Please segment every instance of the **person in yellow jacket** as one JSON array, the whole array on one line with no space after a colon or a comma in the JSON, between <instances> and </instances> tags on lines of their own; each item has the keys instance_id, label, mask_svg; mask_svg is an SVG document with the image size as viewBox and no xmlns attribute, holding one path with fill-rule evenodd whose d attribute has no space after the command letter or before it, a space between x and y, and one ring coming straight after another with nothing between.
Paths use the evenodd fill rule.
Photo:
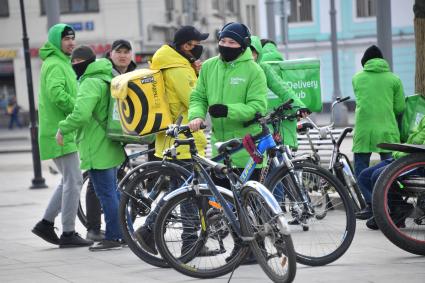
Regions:
<instances>
[{"instance_id":1,"label":"person in yellow jacket","mask_svg":"<svg viewBox=\"0 0 425 283\"><path fill-rule=\"evenodd\" d=\"M183 116L182 124L188 124L188 110L191 92L196 87L197 75L200 70L201 64L199 59L202 54L203 48L200 44L202 40L208 39L209 34L199 32L194 26L184 26L175 33L173 43L169 45L164 45L157 50L153 56L150 68L162 71L165 85L165 91L173 120L176 121L179 115ZM157 254L154 240L152 230L157 214L154 210L147 218L144 225L139 228L136 232L136 236L140 244L150 253ZM173 140L165 136L165 132L157 133L155 144L155 156L162 159L164 149L168 148L173 144ZM193 134L199 155L205 155L205 149L207 142L205 135L202 131L198 131ZM177 147L177 159L190 161L191 156L189 150L189 145ZM188 236L182 235L182 238L190 238L191 231L187 231ZM160 202L157 206L158 210L162 202Z\"/></svg>"},{"instance_id":2,"label":"person in yellow jacket","mask_svg":"<svg viewBox=\"0 0 425 283\"><path fill-rule=\"evenodd\" d=\"M165 86L165 91L173 120L175 121L180 114L183 117L182 124L188 124L188 111L190 95L196 84L198 71L200 66L199 61L203 48L200 42L208 37L207 33L203 34L191 26L184 26L175 33L173 44L169 45L164 45L157 50L153 56L150 68L162 70ZM161 159L164 149L168 148L173 144L173 140L165 136L164 132L157 134L155 144L155 156ZM200 154L204 156L207 141L203 132L199 131L193 134L197 148ZM177 158L181 160L190 159L189 146L187 145L178 147L178 154Z\"/></svg>"}]
</instances>

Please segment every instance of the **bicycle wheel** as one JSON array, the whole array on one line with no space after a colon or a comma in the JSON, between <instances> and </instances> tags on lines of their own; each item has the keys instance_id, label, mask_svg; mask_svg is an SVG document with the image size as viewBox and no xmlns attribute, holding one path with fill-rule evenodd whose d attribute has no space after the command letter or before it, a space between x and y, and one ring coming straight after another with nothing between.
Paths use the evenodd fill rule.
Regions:
<instances>
[{"instance_id":1,"label":"bicycle wheel","mask_svg":"<svg viewBox=\"0 0 425 283\"><path fill-rule=\"evenodd\" d=\"M352 204L342 184L327 170L319 166L309 163L295 163L294 167L297 178L296 182L302 186L296 186L287 168L283 164L270 173L265 185L276 196L274 191L283 189L284 193L282 199L277 199L291 228L291 234L297 256L297 262L312 266L319 266L331 263L343 255L349 247L354 237L356 223Z\"/></svg>"},{"instance_id":2,"label":"bicycle wheel","mask_svg":"<svg viewBox=\"0 0 425 283\"><path fill-rule=\"evenodd\" d=\"M255 236L255 240L250 242L250 247L262 269L273 282L292 282L296 273L296 256L292 240L290 235L282 233L283 227L287 226L286 220L283 217L275 214L266 200L255 188L249 187L244 187L241 193L243 207L247 213L248 218L247 229L252 230Z\"/></svg>"},{"instance_id":3,"label":"bicycle wheel","mask_svg":"<svg viewBox=\"0 0 425 283\"><path fill-rule=\"evenodd\" d=\"M180 166L166 162L156 161L145 163L137 167L128 174L132 174L119 186L122 192L120 201L119 212L120 222L122 229L124 239L134 254L144 261L152 265L159 267L166 267L167 263L158 255L153 254L146 250L139 241L136 236L137 229L144 225L148 215L152 213L157 213L155 209L163 195L167 192L171 190L171 186L176 186L185 182L190 175L190 172ZM156 192L156 198L150 199L149 195L154 189Z\"/></svg>"},{"instance_id":4,"label":"bicycle wheel","mask_svg":"<svg viewBox=\"0 0 425 283\"><path fill-rule=\"evenodd\" d=\"M230 227L218 203L214 201L211 193L207 187L200 185L198 194L192 190L175 196L168 200L162 208L158 216L154 233L158 251L167 262L175 269L181 273L196 278L213 278L225 275L230 272L239 265L241 261L249 252L249 246L242 244ZM228 205L233 207L232 195L224 195Z\"/></svg>"},{"instance_id":5,"label":"bicycle wheel","mask_svg":"<svg viewBox=\"0 0 425 283\"><path fill-rule=\"evenodd\" d=\"M86 194L88 189L89 183L89 176L88 171L84 171L83 174L83 184L80 195L80 199L77 214L78 218L83 225L83 226L87 228L87 223L86 204Z\"/></svg>"},{"instance_id":6,"label":"bicycle wheel","mask_svg":"<svg viewBox=\"0 0 425 283\"><path fill-rule=\"evenodd\" d=\"M425 154L421 153L414 153L399 159L390 164L381 174L377 181L373 191L372 202L374 215L377 225L388 239L394 244L400 248L411 253L419 255L425 255Z\"/></svg>"}]
</instances>

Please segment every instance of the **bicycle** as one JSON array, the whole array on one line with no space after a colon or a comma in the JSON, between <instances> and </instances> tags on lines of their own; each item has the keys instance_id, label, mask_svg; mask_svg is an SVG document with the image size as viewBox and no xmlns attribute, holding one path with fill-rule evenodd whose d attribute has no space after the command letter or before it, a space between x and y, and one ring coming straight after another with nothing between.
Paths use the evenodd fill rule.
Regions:
<instances>
[{"instance_id":1,"label":"bicycle","mask_svg":"<svg viewBox=\"0 0 425 283\"><path fill-rule=\"evenodd\" d=\"M189 145L193 163L193 178L190 184L173 191L164 197L165 202L158 215L154 232L155 241L160 254L173 268L186 275L198 278L214 278L231 272L247 254L250 248L267 276L275 282L290 282L294 279L296 270L296 257L286 221L282 216L282 211L271 193L260 183L253 181L244 182L255 167L254 161L248 164L240 178L233 170L230 159L230 153L241 146L241 140L235 139L217 144L218 152L224 156L225 165L214 162L198 155L192 135L188 126L180 126L178 124L167 129L167 134L175 137L182 132L188 139L175 139L174 146L164 154L169 157L175 157L175 147L182 145ZM211 168L216 174L224 176L230 180L231 191L216 186L204 167ZM274 142L270 135L264 136L264 132L253 138L266 148L274 146ZM205 245L216 252L215 256L203 257L197 255ZM182 238L181 231L189 234L192 230L192 238ZM185 245L184 240L192 239L190 246ZM176 228L178 235L169 241ZM182 244L175 244L181 236ZM233 251L226 259L224 255L229 253ZM207 263L213 266L205 267ZM194 216L193 211L198 211Z\"/></svg>"},{"instance_id":2,"label":"bicycle","mask_svg":"<svg viewBox=\"0 0 425 283\"><path fill-rule=\"evenodd\" d=\"M268 174L264 184L273 194L280 204L286 219L291 219L289 223L296 236L292 238L297 255L297 261L303 264L314 266L324 265L335 261L347 251L354 237L356 224L354 211L348 195L340 181L327 170L317 165L307 162L303 159L293 159L287 146L283 145L280 132L280 121L287 119L293 119L294 115L288 115L278 109L270 113L265 119L273 128L273 136L276 143L279 162L273 165L274 169ZM266 166L266 171L271 166ZM269 158L269 162L274 160Z\"/></svg>"},{"instance_id":3,"label":"bicycle","mask_svg":"<svg viewBox=\"0 0 425 283\"><path fill-rule=\"evenodd\" d=\"M355 210L355 212L359 211L366 207L366 203L357 182L353 172L354 172L348 157L340 151L340 147L347 134L352 132L354 128L348 127L344 128L338 139L335 138L332 132L334 125L333 112L336 105L350 99L350 97L341 98L337 98L332 104L331 124L321 127L314 123L314 121L308 117L305 119L309 122L300 123L300 131L306 133L312 153L306 160L320 166L320 157L317 150L314 146L311 136L309 134L309 129L314 129L318 130L319 139L325 139L329 137L332 143L333 147L330 163L328 168L330 172L335 175L342 184L349 195Z\"/></svg>"},{"instance_id":4,"label":"bicycle","mask_svg":"<svg viewBox=\"0 0 425 283\"><path fill-rule=\"evenodd\" d=\"M138 168L134 168L135 172L128 175L135 175L134 182L123 186L126 182L124 178L120 186L122 193L120 213L124 237L132 250L143 260L153 265L164 267L168 265L160 258L145 250L137 241L134 232L136 227L145 222L145 217L151 212L155 210L153 208L159 201L151 202L158 197L158 192L165 192L169 189L166 185L162 190L147 187L147 175L154 179L154 183L162 177L155 177L155 172L160 172L163 168L155 169L155 165L151 167L148 163ZM331 188L343 186L337 182L337 180L323 168L316 166L311 166L303 172L305 173L297 173L302 176L303 188L307 188L311 189L313 185L316 193L320 186L315 184L316 181L323 187L327 186ZM322 258L328 254L318 254L305 250L296 256L299 262L310 265L319 265L326 264L333 261L333 257ZM284 115L285 110L290 102L287 102L276 109L265 118L264 122L277 124L273 128L280 128L276 120L291 118L289 115ZM281 147L276 146L273 150L268 151L269 158L266 167L262 170L260 180L263 182L271 167L279 165L283 160L278 161L275 157L277 152L282 151ZM336 243L334 247L342 253L349 247L355 228L351 222L345 226L347 231L340 231L349 235L340 243ZM129 218L127 213L123 213L123 211L129 211L133 208L132 202L137 202L139 206L144 206L147 210L140 214L136 220ZM320 213L317 208L315 218L324 217L328 209L332 209L331 201L321 199L316 196L316 208L319 201L324 205L328 204L328 207L322 208ZM296 241L301 246L317 246L321 243L305 237L301 240ZM166 176L170 180L172 179L179 180L181 175L174 176L169 171ZM295 165L296 172L302 172L302 165ZM219 155L212 160L216 161L222 160L223 156ZM298 197L302 193L293 193L288 196ZM279 143L276 138L281 135L276 133L276 129L273 138ZM293 201L294 204L304 202L300 197L298 201ZM234 149L236 152L244 147L240 146ZM301 217L301 214L295 214L290 217ZM294 188L293 191L299 191L299 188ZM308 228L308 225L304 225L303 229ZM338 196L341 190L336 190ZM245 178L249 175L243 174ZM328 252L332 254L333 250ZM263 151L267 150L263 147ZM149 197L150 201L146 201Z\"/></svg>"},{"instance_id":5,"label":"bicycle","mask_svg":"<svg viewBox=\"0 0 425 283\"><path fill-rule=\"evenodd\" d=\"M425 145L399 144L380 144L378 146L384 149L409 153L409 154L392 162L380 175L373 190L372 201L372 205L375 219L378 226L385 236L394 244L400 248L408 252L419 255L425 255Z\"/></svg>"}]
</instances>

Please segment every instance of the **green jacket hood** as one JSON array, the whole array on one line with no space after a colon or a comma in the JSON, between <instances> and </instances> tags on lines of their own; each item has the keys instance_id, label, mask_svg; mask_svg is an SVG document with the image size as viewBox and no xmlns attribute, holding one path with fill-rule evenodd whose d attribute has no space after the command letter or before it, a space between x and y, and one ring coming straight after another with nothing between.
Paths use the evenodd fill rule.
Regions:
<instances>
[{"instance_id":1,"label":"green jacket hood","mask_svg":"<svg viewBox=\"0 0 425 283\"><path fill-rule=\"evenodd\" d=\"M155 53L152 58L152 62L150 66L150 68L157 70L169 68L179 67L190 66L190 65L189 61L176 51L175 49L168 45L164 45L158 49Z\"/></svg>"},{"instance_id":2,"label":"green jacket hood","mask_svg":"<svg viewBox=\"0 0 425 283\"><path fill-rule=\"evenodd\" d=\"M44 61L47 58L52 55L54 55L58 56L62 59L68 61L69 61L69 56L62 52L61 45L61 35L66 26L67 27L72 28L71 26L64 24L56 24L49 29L48 36L48 41L40 48L39 53L40 58Z\"/></svg>"},{"instance_id":3,"label":"green jacket hood","mask_svg":"<svg viewBox=\"0 0 425 283\"><path fill-rule=\"evenodd\" d=\"M251 36L251 47L255 49L255 50L258 54L258 56L256 62L258 62L258 63L262 61L263 51L263 49L261 43L260 38L256 36Z\"/></svg>"},{"instance_id":4,"label":"green jacket hood","mask_svg":"<svg viewBox=\"0 0 425 283\"><path fill-rule=\"evenodd\" d=\"M43 61L47 59L49 57L53 55L58 57L67 62L70 63L70 56L69 56L64 53L59 49L55 47L52 43L48 42L47 42L40 48L39 52L39 56Z\"/></svg>"},{"instance_id":5,"label":"green jacket hood","mask_svg":"<svg viewBox=\"0 0 425 283\"><path fill-rule=\"evenodd\" d=\"M364 67L364 71L370 72L374 72L378 73L383 72L389 72L390 70L389 66L386 60L384 59L379 58L375 58L367 61Z\"/></svg>"},{"instance_id":6,"label":"green jacket hood","mask_svg":"<svg viewBox=\"0 0 425 283\"><path fill-rule=\"evenodd\" d=\"M262 48L263 53L262 54L262 61L283 61L284 59L282 55L278 50L276 46L272 43L266 43Z\"/></svg>"},{"instance_id":7,"label":"green jacket hood","mask_svg":"<svg viewBox=\"0 0 425 283\"><path fill-rule=\"evenodd\" d=\"M112 64L110 60L105 58L104 58L96 60L96 61L90 64L89 64L86 70L80 80L80 83L86 79L88 77L92 78L93 77L97 78L110 82L112 77Z\"/></svg>"},{"instance_id":8,"label":"green jacket hood","mask_svg":"<svg viewBox=\"0 0 425 283\"><path fill-rule=\"evenodd\" d=\"M54 45L54 46L60 50L61 50L61 46L62 32L64 31L65 27L68 27L72 29L72 27L66 24L60 23L61 24L57 24L51 27L48 32L48 42L49 42Z\"/></svg>"}]
</instances>

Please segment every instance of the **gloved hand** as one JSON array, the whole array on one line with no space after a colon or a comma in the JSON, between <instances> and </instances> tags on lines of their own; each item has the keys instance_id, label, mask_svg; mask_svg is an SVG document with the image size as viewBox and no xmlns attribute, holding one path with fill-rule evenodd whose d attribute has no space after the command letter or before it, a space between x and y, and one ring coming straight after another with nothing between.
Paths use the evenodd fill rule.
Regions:
<instances>
[{"instance_id":1,"label":"gloved hand","mask_svg":"<svg viewBox=\"0 0 425 283\"><path fill-rule=\"evenodd\" d=\"M210 115L215 118L226 117L227 117L228 112L228 108L226 105L222 104L215 104L210 106L208 112L209 110Z\"/></svg>"},{"instance_id":2,"label":"gloved hand","mask_svg":"<svg viewBox=\"0 0 425 283\"><path fill-rule=\"evenodd\" d=\"M307 117L310 113L311 115L311 111L307 108L300 108L297 112L297 116L301 118L304 118Z\"/></svg>"}]
</instances>

